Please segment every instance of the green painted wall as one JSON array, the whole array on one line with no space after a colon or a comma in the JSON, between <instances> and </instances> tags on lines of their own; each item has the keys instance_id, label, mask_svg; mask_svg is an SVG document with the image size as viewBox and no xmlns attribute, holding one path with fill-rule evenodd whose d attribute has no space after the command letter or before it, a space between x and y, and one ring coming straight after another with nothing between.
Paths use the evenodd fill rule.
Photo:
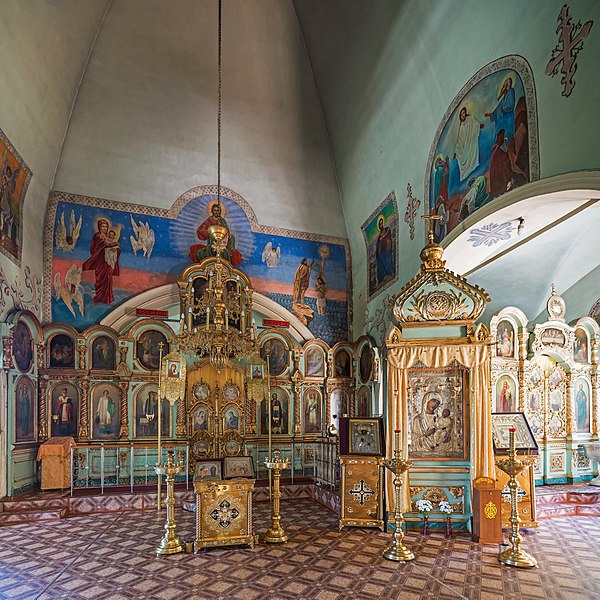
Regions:
<instances>
[{"instance_id":1,"label":"green painted wall","mask_svg":"<svg viewBox=\"0 0 600 600\"><path fill-rule=\"evenodd\" d=\"M424 242L423 227L417 226L415 241L410 241L408 227L403 221L407 183L411 183L414 195L423 201L425 175L428 154L438 126L452 100L471 76L486 64L511 53L523 56L532 66L537 91L541 179L576 170L594 170L600 166L597 143L600 133L600 120L596 114L600 99L597 71L600 54L600 3L590 0L573 0L569 3L574 21L596 21L577 60L576 86L570 98L561 97L560 75L550 79L544 72L558 38L555 32L563 0L507 0L501 3L489 0L404 1L380 0L375 4L349 0L294 0L308 46L320 48L318 53L310 53L334 153L353 260L354 330L357 335L362 331L366 304L366 252L361 230L362 223L392 189L397 194L400 216L400 276L398 282L370 303L378 306L386 293L394 293L414 275L419 265L418 253ZM519 299L506 299L513 304Z\"/></svg>"}]
</instances>

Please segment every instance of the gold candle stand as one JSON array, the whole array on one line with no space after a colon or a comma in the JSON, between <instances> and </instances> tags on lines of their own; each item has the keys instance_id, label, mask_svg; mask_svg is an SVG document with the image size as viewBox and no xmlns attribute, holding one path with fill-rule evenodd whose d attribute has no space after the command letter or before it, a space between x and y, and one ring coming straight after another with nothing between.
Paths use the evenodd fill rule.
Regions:
<instances>
[{"instance_id":1,"label":"gold candle stand","mask_svg":"<svg viewBox=\"0 0 600 600\"><path fill-rule=\"evenodd\" d=\"M279 458L279 449L274 450L272 459L266 459L265 464L273 476L273 495L272 493L273 502L271 524L267 532L261 535L260 540L264 543L282 543L287 541L288 537L281 525L280 502L281 495L280 488L280 479L282 470L289 467L289 460Z\"/></svg>"},{"instance_id":2,"label":"gold candle stand","mask_svg":"<svg viewBox=\"0 0 600 600\"><path fill-rule=\"evenodd\" d=\"M510 490L511 514L509 521L511 525L511 534L509 537L512 547L501 552L498 558L501 563L511 566L522 568L526 568L537 567L537 560L521 549L522 538L519 531L519 525L521 521L518 511L517 502L517 489L518 485L516 479L517 476L532 465L534 459L529 457L517 458L515 447L515 428L509 429L510 442L509 455L506 459L496 460L496 465L510 477L508 485Z\"/></svg>"},{"instance_id":3,"label":"gold candle stand","mask_svg":"<svg viewBox=\"0 0 600 600\"><path fill-rule=\"evenodd\" d=\"M400 506L401 475L411 467L412 461L401 458L399 446L400 434L400 430L395 430L395 441L394 458L391 460L383 460L384 464L394 475L395 504L394 519L395 529L391 544L384 550L383 555L386 559L401 562L411 561L415 559L415 554L403 544L404 533L402 530L404 519Z\"/></svg>"},{"instance_id":4,"label":"gold candle stand","mask_svg":"<svg viewBox=\"0 0 600 600\"><path fill-rule=\"evenodd\" d=\"M174 490L174 481L175 475L179 473L184 469L185 465L183 461L175 463L173 453L173 451L169 451L166 464L157 465L155 469L160 481L161 475L166 475L167 492L166 503L167 510L166 515L165 534L155 551L159 555L167 555L185 552L185 545L181 538L175 534L176 526L174 512L175 499ZM156 500L160 501L160 497Z\"/></svg>"}]
</instances>

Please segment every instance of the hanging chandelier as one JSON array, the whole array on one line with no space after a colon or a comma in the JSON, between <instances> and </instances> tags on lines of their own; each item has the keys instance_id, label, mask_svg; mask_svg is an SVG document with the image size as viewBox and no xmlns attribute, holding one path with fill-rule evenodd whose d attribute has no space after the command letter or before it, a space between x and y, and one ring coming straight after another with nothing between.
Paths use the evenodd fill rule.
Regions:
<instances>
[{"instance_id":1,"label":"hanging chandelier","mask_svg":"<svg viewBox=\"0 0 600 600\"><path fill-rule=\"evenodd\" d=\"M239 360L256 352L256 326L252 318L252 290L249 279L243 271L235 268L223 256L226 250L230 234L224 219L219 219L208 227L208 256L198 264L191 265L184 270L178 283L180 291L180 330L176 340L180 351L195 353L199 358L208 357L212 366L219 372L232 360ZM221 148L222 46L221 21L222 3L218 0L218 100L217 123L217 193L216 204L221 215Z\"/></svg>"}]
</instances>

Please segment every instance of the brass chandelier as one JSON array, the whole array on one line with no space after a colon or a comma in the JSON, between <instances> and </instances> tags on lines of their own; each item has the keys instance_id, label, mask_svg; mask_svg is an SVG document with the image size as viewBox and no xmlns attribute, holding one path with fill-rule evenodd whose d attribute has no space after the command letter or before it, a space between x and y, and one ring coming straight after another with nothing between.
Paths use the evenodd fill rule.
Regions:
<instances>
[{"instance_id":1,"label":"brass chandelier","mask_svg":"<svg viewBox=\"0 0 600 600\"><path fill-rule=\"evenodd\" d=\"M252 318L252 289L247 275L242 271L233 267L222 255L226 249L230 234L224 219L220 219L208 227L208 256L198 264L191 265L184 270L178 283L180 291L180 330L176 342L181 351L194 353L199 357L209 357L210 363L217 371L221 371L231 359L239 360L256 352L256 327ZM218 101L217 124L217 204L221 215L221 104L222 88L221 81L222 67L221 0L218 3Z\"/></svg>"}]
</instances>

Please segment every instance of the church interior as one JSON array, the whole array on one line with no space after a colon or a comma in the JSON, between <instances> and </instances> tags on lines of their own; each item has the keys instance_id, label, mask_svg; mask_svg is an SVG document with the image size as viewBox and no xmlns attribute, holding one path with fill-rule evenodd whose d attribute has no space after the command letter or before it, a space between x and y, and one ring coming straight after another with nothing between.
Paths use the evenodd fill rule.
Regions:
<instances>
[{"instance_id":1,"label":"church interior","mask_svg":"<svg viewBox=\"0 0 600 600\"><path fill-rule=\"evenodd\" d=\"M592 0L504 0L170 0L3 0L0 4L0 178L0 599L27 600L433 598L591 600L600 597L600 235L600 166L595 142L600 136L598 65L600 57L600 4Z\"/></svg>"}]
</instances>

